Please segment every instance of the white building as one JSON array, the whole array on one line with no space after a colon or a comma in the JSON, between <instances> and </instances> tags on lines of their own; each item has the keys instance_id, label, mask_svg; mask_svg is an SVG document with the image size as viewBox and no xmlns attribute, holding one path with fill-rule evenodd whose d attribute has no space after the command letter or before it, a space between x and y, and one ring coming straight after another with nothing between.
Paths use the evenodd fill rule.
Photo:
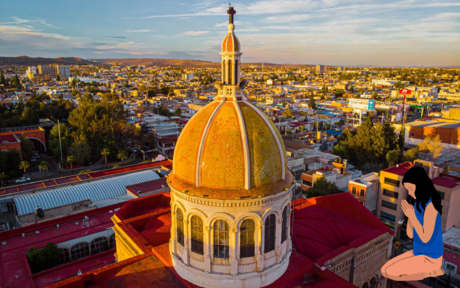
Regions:
<instances>
[{"instance_id":1,"label":"white building","mask_svg":"<svg viewBox=\"0 0 460 288\"><path fill-rule=\"evenodd\" d=\"M56 67L58 75L60 75L61 80L66 80L71 76L70 71L70 67L67 65L56 65Z\"/></svg>"}]
</instances>

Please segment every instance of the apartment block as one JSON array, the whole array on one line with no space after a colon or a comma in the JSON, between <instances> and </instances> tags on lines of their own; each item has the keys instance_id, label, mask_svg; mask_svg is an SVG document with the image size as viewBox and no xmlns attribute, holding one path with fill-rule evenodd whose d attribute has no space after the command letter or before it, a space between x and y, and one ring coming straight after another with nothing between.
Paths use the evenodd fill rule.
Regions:
<instances>
[{"instance_id":1,"label":"apartment block","mask_svg":"<svg viewBox=\"0 0 460 288\"><path fill-rule=\"evenodd\" d=\"M349 182L348 186L348 190L352 195L357 200L362 204L370 211L375 215L377 215L377 205L379 193L379 177L378 173L370 173L354 179Z\"/></svg>"}]
</instances>

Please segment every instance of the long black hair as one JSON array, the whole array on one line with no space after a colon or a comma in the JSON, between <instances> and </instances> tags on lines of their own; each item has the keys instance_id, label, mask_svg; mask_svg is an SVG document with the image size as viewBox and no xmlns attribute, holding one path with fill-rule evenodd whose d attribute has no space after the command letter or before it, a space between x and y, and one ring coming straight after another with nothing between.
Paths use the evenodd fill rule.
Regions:
<instances>
[{"instance_id":1,"label":"long black hair","mask_svg":"<svg viewBox=\"0 0 460 288\"><path fill-rule=\"evenodd\" d=\"M442 214L441 199L440 193L436 190L432 181L429 177L425 169L419 166L414 166L405 173L401 184L407 183L416 184L415 195L416 199L412 198L411 202L418 211L419 213L423 213L419 207L419 203L425 210L426 205L430 198L433 204L434 208L438 211L440 215ZM424 209L423 215L425 211Z\"/></svg>"}]
</instances>

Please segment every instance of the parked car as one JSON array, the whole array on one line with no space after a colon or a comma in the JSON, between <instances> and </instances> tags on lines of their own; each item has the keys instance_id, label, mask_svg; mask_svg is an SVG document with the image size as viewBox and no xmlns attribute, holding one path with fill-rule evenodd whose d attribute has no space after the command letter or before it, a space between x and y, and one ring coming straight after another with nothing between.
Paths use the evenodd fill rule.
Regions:
<instances>
[{"instance_id":1,"label":"parked car","mask_svg":"<svg viewBox=\"0 0 460 288\"><path fill-rule=\"evenodd\" d=\"M17 178L16 183L21 183L32 180L30 178L30 177L25 178L27 177L22 177L18 179Z\"/></svg>"}]
</instances>

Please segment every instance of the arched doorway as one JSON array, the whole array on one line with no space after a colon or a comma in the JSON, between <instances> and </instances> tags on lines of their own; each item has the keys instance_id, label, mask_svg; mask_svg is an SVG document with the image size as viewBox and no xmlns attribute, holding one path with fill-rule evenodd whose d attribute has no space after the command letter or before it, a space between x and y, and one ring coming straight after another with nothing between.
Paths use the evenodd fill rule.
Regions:
<instances>
[{"instance_id":1,"label":"arched doorway","mask_svg":"<svg viewBox=\"0 0 460 288\"><path fill-rule=\"evenodd\" d=\"M37 138L29 137L27 138L30 140L31 140L35 147L35 150L46 152L46 144L42 142L43 141Z\"/></svg>"}]
</instances>

